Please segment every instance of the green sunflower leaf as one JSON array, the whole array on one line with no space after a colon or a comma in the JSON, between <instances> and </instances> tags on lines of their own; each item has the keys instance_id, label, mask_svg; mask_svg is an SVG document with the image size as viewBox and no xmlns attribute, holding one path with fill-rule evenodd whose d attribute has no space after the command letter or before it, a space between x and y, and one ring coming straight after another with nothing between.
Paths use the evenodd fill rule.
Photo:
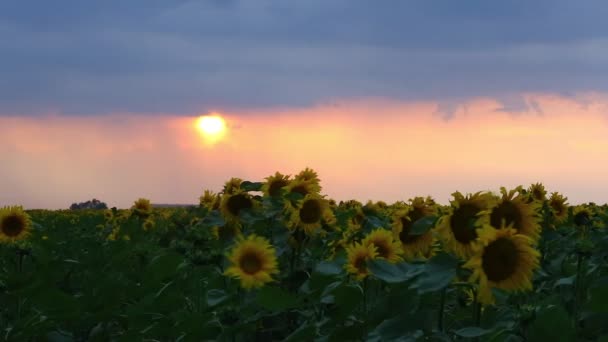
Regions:
<instances>
[{"instance_id":1,"label":"green sunflower leaf","mask_svg":"<svg viewBox=\"0 0 608 342\"><path fill-rule=\"evenodd\" d=\"M567 285L569 286L573 285L576 278L576 275L573 275L573 276L561 278L555 282L554 287L557 287L563 285Z\"/></svg>"},{"instance_id":2,"label":"green sunflower leaf","mask_svg":"<svg viewBox=\"0 0 608 342\"><path fill-rule=\"evenodd\" d=\"M338 262L334 261L324 261L317 264L315 268L315 272L325 275L338 275L344 272L344 268L343 267L344 263L343 259Z\"/></svg>"},{"instance_id":3,"label":"green sunflower leaf","mask_svg":"<svg viewBox=\"0 0 608 342\"><path fill-rule=\"evenodd\" d=\"M457 335L462 337L471 338L483 336L488 334L492 332L492 330L480 328L481 327L466 327L453 332Z\"/></svg>"},{"instance_id":4,"label":"green sunflower leaf","mask_svg":"<svg viewBox=\"0 0 608 342\"><path fill-rule=\"evenodd\" d=\"M424 234L434 227L438 219L438 217L433 215L434 216L426 216L419 219L413 223L410 232L409 230L409 234L414 235L422 235Z\"/></svg>"},{"instance_id":5,"label":"green sunflower leaf","mask_svg":"<svg viewBox=\"0 0 608 342\"><path fill-rule=\"evenodd\" d=\"M229 298L229 296L224 290L216 289L212 289L208 291L206 295L206 299L207 303L210 307L215 306L225 301Z\"/></svg>"},{"instance_id":6,"label":"green sunflower leaf","mask_svg":"<svg viewBox=\"0 0 608 342\"><path fill-rule=\"evenodd\" d=\"M368 267L371 273L377 278L389 283L399 283L407 281L415 277L423 271L422 267L404 262L393 264L385 260L379 259L368 261Z\"/></svg>"},{"instance_id":7,"label":"green sunflower leaf","mask_svg":"<svg viewBox=\"0 0 608 342\"><path fill-rule=\"evenodd\" d=\"M243 181L240 186L240 189L247 191L261 191L263 184L264 183L258 182Z\"/></svg>"},{"instance_id":8,"label":"green sunflower leaf","mask_svg":"<svg viewBox=\"0 0 608 342\"><path fill-rule=\"evenodd\" d=\"M437 291L449 285L456 275L458 264L458 260L446 253L440 253L430 259L427 263L422 265L423 268L422 273L414 282L411 287L417 289L419 293L424 293Z\"/></svg>"}]
</instances>

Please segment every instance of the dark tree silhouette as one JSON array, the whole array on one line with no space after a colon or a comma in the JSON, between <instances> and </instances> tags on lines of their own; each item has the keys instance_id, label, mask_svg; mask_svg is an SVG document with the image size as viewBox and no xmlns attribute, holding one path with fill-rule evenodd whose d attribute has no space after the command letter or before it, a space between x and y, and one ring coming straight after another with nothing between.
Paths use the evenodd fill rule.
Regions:
<instances>
[{"instance_id":1,"label":"dark tree silhouette","mask_svg":"<svg viewBox=\"0 0 608 342\"><path fill-rule=\"evenodd\" d=\"M84 202L78 203L74 203L70 206L70 210L89 209L108 209L107 204L96 199L92 199L92 200Z\"/></svg>"}]
</instances>

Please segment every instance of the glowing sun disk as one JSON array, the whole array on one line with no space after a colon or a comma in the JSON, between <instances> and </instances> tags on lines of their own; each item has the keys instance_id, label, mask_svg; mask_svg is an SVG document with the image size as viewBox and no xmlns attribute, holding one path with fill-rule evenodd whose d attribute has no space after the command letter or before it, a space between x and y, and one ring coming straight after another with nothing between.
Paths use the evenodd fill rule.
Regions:
<instances>
[{"instance_id":1,"label":"glowing sun disk","mask_svg":"<svg viewBox=\"0 0 608 342\"><path fill-rule=\"evenodd\" d=\"M215 115L210 116L202 116L197 119L196 125L198 130L205 136L211 138L218 138L222 136L226 129L226 123L222 117Z\"/></svg>"}]
</instances>

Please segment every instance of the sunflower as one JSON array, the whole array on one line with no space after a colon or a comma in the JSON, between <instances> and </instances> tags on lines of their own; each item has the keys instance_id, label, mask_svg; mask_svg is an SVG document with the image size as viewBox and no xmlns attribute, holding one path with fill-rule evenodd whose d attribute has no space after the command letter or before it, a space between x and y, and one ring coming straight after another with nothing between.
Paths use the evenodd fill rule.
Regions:
<instances>
[{"instance_id":1,"label":"sunflower","mask_svg":"<svg viewBox=\"0 0 608 342\"><path fill-rule=\"evenodd\" d=\"M272 275L279 273L275 249L265 238L254 235L250 235L246 238L239 238L233 248L227 256L231 264L223 274L239 279L243 288L248 289L260 287L269 282L273 281Z\"/></svg>"},{"instance_id":2,"label":"sunflower","mask_svg":"<svg viewBox=\"0 0 608 342\"><path fill-rule=\"evenodd\" d=\"M152 230L155 226L155 221L149 218L147 219L146 219L142 225L143 230L146 231Z\"/></svg>"},{"instance_id":3,"label":"sunflower","mask_svg":"<svg viewBox=\"0 0 608 342\"><path fill-rule=\"evenodd\" d=\"M419 235L410 234L414 222L424 217L435 214L435 208L428 206L425 202L411 201L417 206L401 206L396 209L392 216L392 230L396 240L397 239L401 242L404 256L406 260L411 260L417 257L423 257L429 254L431 248L434 242L433 232L430 230L423 234Z\"/></svg>"},{"instance_id":4,"label":"sunflower","mask_svg":"<svg viewBox=\"0 0 608 342\"><path fill-rule=\"evenodd\" d=\"M477 229L481 226L483 222L488 222L489 218L486 209L491 206L492 198L491 194L487 193L478 192L474 194L469 194L465 197L459 191L452 194L454 198L446 215L442 216L438 224L438 234L443 243L445 250L453 253L462 259L467 259L472 254L474 243L477 238Z\"/></svg>"},{"instance_id":5,"label":"sunflower","mask_svg":"<svg viewBox=\"0 0 608 342\"><path fill-rule=\"evenodd\" d=\"M217 194L216 194L212 191L208 190L204 190L204 191L203 195L199 197L199 203L201 207L206 208L209 210L217 209L215 208L214 208L219 199Z\"/></svg>"},{"instance_id":6,"label":"sunflower","mask_svg":"<svg viewBox=\"0 0 608 342\"><path fill-rule=\"evenodd\" d=\"M472 270L473 272L469 281L478 283L478 299L481 303L486 305L495 303L492 293L492 287L508 291L523 291L532 289L532 278L534 270L539 267L539 258L540 254L533 246L533 240L527 236L519 233L514 229L506 228L497 230L488 225L478 231L479 237L479 242L476 246L474 256L463 266Z\"/></svg>"},{"instance_id":7,"label":"sunflower","mask_svg":"<svg viewBox=\"0 0 608 342\"><path fill-rule=\"evenodd\" d=\"M521 191L521 186L508 192L503 186L501 190L502 197L498 198L497 203L489 210L490 214L490 225L496 229L509 228L515 229L518 233L526 235L537 241L540 234L540 218L538 212L539 204L534 202L527 204L525 198ZM520 192L516 195L514 194Z\"/></svg>"},{"instance_id":8,"label":"sunflower","mask_svg":"<svg viewBox=\"0 0 608 342\"><path fill-rule=\"evenodd\" d=\"M134 214L142 218L146 218L147 217L151 214L152 208L150 200L143 198L138 198L140 199L136 200L131 208L132 209Z\"/></svg>"},{"instance_id":9,"label":"sunflower","mask_svg":"<svg viewBox=\"0 0 608 342\"><path fill-rule=\"evenodd\" d=\"M5 207L0 210L0 243L8 242L10 243L25 239L28 237L31 231L32 223L29 215L25 212L21 206L13 206L11 207Z\"/></svg>"},{"instance_id":10,"label":"sunflower","mask_svg":"<svg viewBox=\"0 0 608 342\"><path fill-rule=\"evenodd\" d=\"M303 196L310 194L320 194L320 186L311 180L293 179L295 180L290 181L288 185L285 188L288 194L292 194L297 193ZM296 203L292 200L292 204Z\"/></svg>"},{"instance_id":11,"label":"sunflower","mask_svg":"<svg viewBox=\"0 0 608 342\"><path fill-rule=\"evenodd\" d=\"M151 205L150 200L143 198L139 198L141 199L136 200L133 205L132 208L137 210L144 211L148 212L151 211Z\"/></svg>"},{"instance_id":12,"label":"sunflower","mask_svg":"<svg viewBox=\"0 0 608 342\"><path fill-rule=\"evenodd\" d=\"M575 225L579 227L588 226L591 222L593 215L592 211L587 207L583 205L578 205L574 207L573 212L573 220Z\"/></svg>"},{"instance_id":13,"label":"sunflower","mask_svg":"<svg viewBox=\"0 0 608 342\"><path fill-rule=\"evenodd\" d=\"M230 180L226 182L223 188L223 194L232 194L238 192L240 189L241 184L243 181L242 179L233 177Z\"/></svg>"},{"instance_id":14,"label":"sunflower","mask_svg":"<svg viewBox=\"0 0 608 342\"><path fill-rule=\"evenodd\" d=\"M356 200L348 200L343 202L342 201L340 202L339 207L346 209L362 208L362 203Z\"/></svg>"},{"instance_id":15,"label":"sunflower","mask_svg":"<svg viewBox=\"0 0 608 342\"><path fill-rule=\"evenodd\" d=\"M398 262L402 260L401 255L403 251L402 250L400 241L395 239L391 231L380 228L381 229L376 229L366 236L362 243L364 246L372 245L376 247L377 255L378 258L382 258L392 263Z\"/></svg>"},{"instance_id":16,"label":"sunflower","mask_svg":"<svg viewBox=\"0 0 608 342\"><path fill-rule=\"evenodd\" d=\"M104 218L107 220L112 220L114 217L114 215L112 211L110 210L105 210L104 213Z\"/></svg>"},{"instance_id":17,"label":"sunflower","mask_svg":"<svg viewBox=\"0 0 608 342\"><path fill-rule=\"evenodd\" d=\"M545 189L544 185L541 183L534 183L536 184L531 184L529 188L528 187L529 200L532 201L537 201L542 202L546 200L547 198L546 196L547 192Z\"/></svg>"},{"instance_id":18,"label":"sunflower","mask_svg":"<svg viewBox=\"0 0 608 342\"><path fill-rule=\"evenodd\" d=\"M281 189L285 188L289 184L290 180L290 175L284 175L278 172L277 172L272 176L265 178L266 182L262 186L261 190L265 196L277 197L281 195Z\"/></svg>"},{"instance_id":19,"label":"sunflower","mask_svg":"<svg viewBox=\"0 0 608 342\"><path fill-rule=\"evenodd\" d=\"M337 204L335 200L333 199L329 199L328 204L329 202L330 209L335 210L337 209Z\"/></svg>"},{"instance_id":20,"label":"sunflower","mask_svg":"<svg viewBox=\"0 0 608 342\"><path fill-rule=\"evenodd\" d=\"M107 240L110 241L116 241L117 238L120 232L120 227L114 227L109 235L108 234Z\"/></svg>"},{"instance_id":21,"label":"sunflower","mask_svg":"<svg viewBox=\"0 0 608 342\"><path fill-rule=\"evenodd\" d=\"M553 214L556 223L561 223L567 220L568 216L568 206L566 202L568 197L564 197L560 194L554 191L549 198L549 205Z\"/></svg>"},{"instance_id":22,"label":"sunflower","mask_svg":"<svg viewBox=\"0 0 608 342\"><path fill-rule=\"evenodd\" d=\"M368 200L366 204L362 206L362 210L365 215L380 217L385 213L386 213L388 206L383 202L375 202L375 203L370 200Z\"/></svg>"},{"instance_id":23,"label":"sunflower","mask_svg":"<svg viewBox=\"0 0 608 342\"><path fill-rule=\"evenodd\" d=\"M247 209L251 209L255 206L255 202L248 193L242 190L238 190L238 191L227 194L222 197L220 208L222 214L227 221L232 222L240 222L239 214L242 210Z\"/></svg>"},{"instance_id":24,"label":"sunflower","mask_svg":"<svg viewBox=\"0 0 608 342\"><path fill-rule=\"evenodd\" d=\"M340 223L340 228L342 228L343 232L355 233L361 229L363 224L366 220L366 216L362 209L361 204L355 201L349 201L341 204L337 209L340 212L336 214L344 218Z\"/></svg>"},{"instance_id":25,"label":"sunflower","mask_svg":"<svg viewBox=\"0 0 608 342\"><path fill-rule=\"evenodd\" d=\"M320 191L321 187L320 186L320 180L317 173L314 170L307 167L303 170L298 173L294 178L296 180L308 182L310 182L318 186Z\"/></svg>"},{"instance_id":26,"label":"sunflower","mask_svg":"<svg viewBox=\"0 0 608 342\"><path fill-rule=\"evenodd\" d=\"M335 223L335 218L333 213L329 207L329 202L319 195L309 194L302 200L297 203L296 207L290 209L291 211L291 219L290 221L292 230L302 229L308 236L313 235L323 226L323 222L330 224Z\"/></svg>"},{"instance_id":27,"label":"sunflower","mask_svg":"<svg viewBox=\"0 0 608 342\"><path fill-rule=\"evenodd\" d=\"M367 261L376 258L377 254L376 248L373 244L367 245L363 245L365 244L355 242L351 245L346 247L347 257L347 263L345 264L345 268L348 273L354 274L357 280L362 280L369 275L369 270L367 266Z\"/></svg>"},{"instance_id":28,"label":"sunflower","mask_svg":"<svg viewBox=\"0 0 608 342\"><path fill-rule=\"evenodd\" d=\"M437 205L435 201L429 196L425 197L415 197L412 199L410 199L410 206L420 209L421 211L425 211L431 214L435 213L437 210Z\"/></svg>"},{"instance_id":29,"label":"sunflower","mask_svg":"<svg viewBox=\"0 0 608 342\"><path fill-rule=\"evenodd\" d=\"M380 200L375 203L378 208L379 206L380 210L384 211L388 210L389 206L386 202Z\"/></svg>"}]
</instances>

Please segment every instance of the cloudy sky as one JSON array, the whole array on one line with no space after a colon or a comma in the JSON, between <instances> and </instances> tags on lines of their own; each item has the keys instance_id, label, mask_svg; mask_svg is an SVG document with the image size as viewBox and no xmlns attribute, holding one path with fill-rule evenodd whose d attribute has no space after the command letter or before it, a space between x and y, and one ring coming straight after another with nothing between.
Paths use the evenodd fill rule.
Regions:
<instances>
[{"instance_id":1,"label":"cloudy sky","mask_svg":"<svg viewBox=\"0 0 608 342\"><path fill-rule=\"evenodd\" d=\"M157 202L193 203L205 187L216 191L232 175L257 181L277 171L292 174L309 165L320 173L326 194L337 199L355 198L393 201L428 194L445 203L454 190L476 191L541 181L551 190L563 192L574 203L590 201L606 202L608 165L603 155L608 153L608 24L608 5L603 1L469 1L235 0L163 1L159 0L55 1L3 0L0 9L0 205L22 204L28 207L61 208L96 196L112 205L127 206L140 195ZM195 118L211 112L221 113L229 125L223 140L210 145L195 129Z\"/></svg>"}]
</instances>

